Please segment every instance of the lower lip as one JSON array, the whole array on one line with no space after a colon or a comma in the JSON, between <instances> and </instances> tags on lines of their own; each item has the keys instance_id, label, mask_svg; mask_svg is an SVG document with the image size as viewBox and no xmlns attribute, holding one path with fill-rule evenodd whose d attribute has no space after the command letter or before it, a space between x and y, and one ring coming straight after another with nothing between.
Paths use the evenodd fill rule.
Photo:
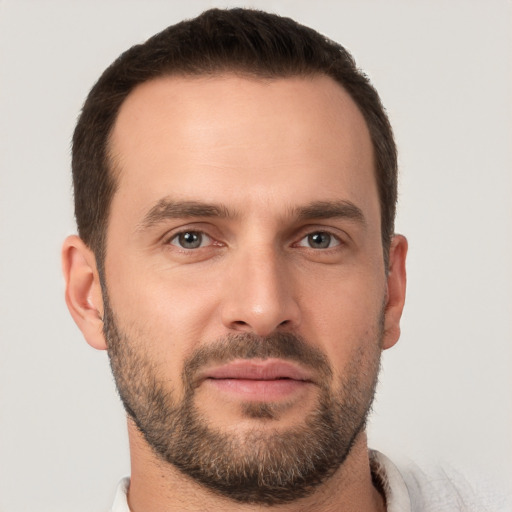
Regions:
<instances>
[{"instance_id":1,"label":"lower lip","mask_svg":"<svg viewBox=\"0 0 512 512\"><path fill-rule=\"evenodd\" d=\"M303 391L311 385L311 382L289 379L263 380L237 379L207 379L206 382L217 390L231 394L237 395L247 400L266 401L272 401L289 398L296 393Z\"/></svg>"}]
</instances>

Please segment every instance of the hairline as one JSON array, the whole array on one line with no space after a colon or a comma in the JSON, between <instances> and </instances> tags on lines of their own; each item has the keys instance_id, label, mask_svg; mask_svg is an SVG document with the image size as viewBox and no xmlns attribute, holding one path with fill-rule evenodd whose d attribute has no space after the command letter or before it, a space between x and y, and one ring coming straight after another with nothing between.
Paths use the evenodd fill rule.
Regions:
<instances>
[{"instance_id":1,"label":"hairline","mask_svg":"<svg viewBox=\"0 0 512 512\"><path fill-rule=\"evenodd\" d=\"M277 73L271 73L264 70L254 69L234 65L230 66L224 64L213 70L192 72L178 69L172 70L163 70L158 74L138 83L127 93L119 104L106 139L104 160L105 164L105 169L112 184L112 190L106 212L105 221L96 252L97 265L103 269L106 256L107 235L110 219L112 202L117 191L122 170L121 164L122 155L113 151L113 136L120 112L128 98L138 89L147 84L162 80L174 78L188 80L195 80L236 77L254 81L272 81L298 78L303 79L328 78L346 93L363 118L370 139L372 151L372 170L377 190L377 198L379 202L379 228L381 232L381 243L385 265L387 270L387 254L389 250L390 240L384 240L384 231L382 227L383 218L382 211L383 206L379 186L378 167L376 146L371 127L364 112L351 93L340 80L322 70L311 69L284 71ZM387 242L388 247L384 247Z\"/></svg>"}]
</instances>

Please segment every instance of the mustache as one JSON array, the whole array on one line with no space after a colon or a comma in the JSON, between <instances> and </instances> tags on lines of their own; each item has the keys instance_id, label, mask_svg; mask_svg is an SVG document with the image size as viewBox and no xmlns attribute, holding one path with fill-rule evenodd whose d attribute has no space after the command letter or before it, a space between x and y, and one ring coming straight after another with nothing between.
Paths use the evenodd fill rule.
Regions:
<instances>
[{"instance_id":1,"label":"mustache","mask_svg":"<svg viewBox=\"0 0 512 512\"><path fill-rule=\"evenodd\" d=\"M303 338L293 333L275 333L262 337L250 332L248 333L230 334L201 346L190 356L185 361L182 373L182 378L186 389L194 389L195 377L199 370L206 366L216 364L225 364L238 359L262 359L277 358L296 362L313 370L324 379L332 379L332 370L327 358L318 348L314 347Z\"/></svg>"}]
</instances>

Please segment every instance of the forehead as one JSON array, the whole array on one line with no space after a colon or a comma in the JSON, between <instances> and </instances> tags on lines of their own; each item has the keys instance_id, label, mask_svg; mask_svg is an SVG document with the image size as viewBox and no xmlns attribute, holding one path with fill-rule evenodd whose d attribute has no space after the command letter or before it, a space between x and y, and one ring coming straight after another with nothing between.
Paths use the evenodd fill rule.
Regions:
<instances>
[{"instance_id":1,"label":"forehead","mask_svg":"<svg viewBox=\"0 0 512 512\"><path fill-rule=\"evenodd\" d=\"M121 199L130 196L131 208L140 209L166 195L172 194L180 199L202 199L213 202L236 201L243 207L279 196L281 203L322 199L339 199L339 194L347 194L360 203L373 202L377 199L371 139L364 118L353 101L340 85L326 76L298 77L267 80L231 75L209 77L164 77L142 84L130 94L121 107L111 138L111 151L118 168L118 191L114 197L112 210ZM324 197L310 197L313 193Z\"/></svg>"}]
</instances>

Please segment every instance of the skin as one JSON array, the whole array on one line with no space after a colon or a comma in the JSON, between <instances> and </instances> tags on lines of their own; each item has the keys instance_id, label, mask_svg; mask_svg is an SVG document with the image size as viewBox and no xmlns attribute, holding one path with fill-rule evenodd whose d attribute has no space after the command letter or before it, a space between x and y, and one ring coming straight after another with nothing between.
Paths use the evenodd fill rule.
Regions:
<instances>
[{"instance_id":1,"label":"skin","mask_svg":"<svg viewBox=\"0 0 512 512\"><path fill-rule=\"evenodd\" d=\"M363 117L347 93L327 76L267 80L227 75L213 77L165 77L140 85L123 103L112 134L111 147L119 177L109 216L105 269L110 305L124 331L145 341L144 352L157 366L158 374L179 400L185 394L180 377L184 360L200 346L232 333L250 332L263 337L278 331L297 333L325 355L336 379L344 375L351 360L362 355L361 372L372 367L375 354L395 344L400 334L399 324L405 297L405 259L408 242L399 234L391 242L389 271L384 268L380 223L380 209L374 172L372 143ZM259 510L266 507L239 504L212 493L157 458L129 418L132 477L128 500L132 512L175 510ZM196 392L196 405L212 426L241 436L250 429L285 429L302 422L318 396L314 385L297 386L283 397L269 395L280 405L279 419L270 423L243 415L240 405L248 396L240 391L231 392L214 385L201 385ZM384 500L372 485L365 434L361 432L343 466L311 495L291 504L276 506L276 510L338 511L341 502L345 511L384 511ZM64 243L63 258L67 305L89 344L98 349L106 349L102 326L103 303L95 256L77 236L71 236ZM160 218L150 214L161 201L220 205L230 216L195 215ZM317 202L354 207L360 215L316 211L312 219L296 213ZM180 248L178 234L188 230L206 234L199 249ZM310 233L329 233L329 248L311 247ZM382 339L375 343L377 322L384 310ZM253 401L266 399L253 386Z\"/></svg>"}]
</instances>

